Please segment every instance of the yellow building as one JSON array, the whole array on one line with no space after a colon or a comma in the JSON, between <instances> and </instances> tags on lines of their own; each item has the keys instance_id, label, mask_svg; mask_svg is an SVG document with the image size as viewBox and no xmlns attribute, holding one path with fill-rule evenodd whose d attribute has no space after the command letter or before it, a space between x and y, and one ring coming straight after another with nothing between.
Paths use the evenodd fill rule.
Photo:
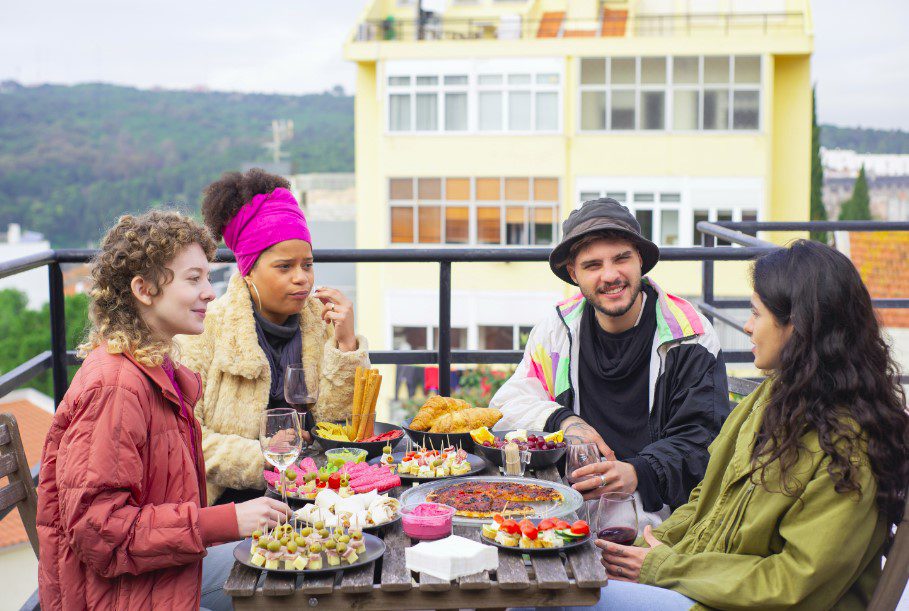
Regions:
<instances>
[{"instance_id":1,"label":"yellow building","mask_svg":"<svg viewBox=\"0 0 909 611\"><path fill-rule=\"evenodd\" d=\"M416 0L375 0L366 9L345 47L346 57L357 64L356 106L357 247L370 248L550 246L559 237L560 222L583 200L612 195L633 209L646 232L661 246L688 246L701 243L694 226L698 220L807 220L809 207L811 94L809 66L813 40L808 0L422 0L423 19L417 20ZM567 290L542 263L454 264L453 269L452 348L485 349L520 348L522 336ZM363 264L357 273L358 327L376 348L434 348L433 327L437 325L438 265L423 264ZM669 290L688 297L701 294L699 263L663 262L651 274ZM744 263L717 265L717 296L749 294Z\"/></svg>"}]
</instances>

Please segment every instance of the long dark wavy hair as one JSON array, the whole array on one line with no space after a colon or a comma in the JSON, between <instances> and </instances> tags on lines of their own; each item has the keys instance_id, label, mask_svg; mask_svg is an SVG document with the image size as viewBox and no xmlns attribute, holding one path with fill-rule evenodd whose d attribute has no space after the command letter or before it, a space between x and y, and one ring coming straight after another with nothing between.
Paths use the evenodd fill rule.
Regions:
<instances>
[{"instance_id":1,"label":"long dark wavy hair","mask_svg":"<svg viewBox=\"0 0 909 611\"><path fill-rule=\"evenodd\" d=\"M788 247L769 254L755 261L752 286L762 302L781 325L792 323L793 333L780 352L778 367L753 455L754 472L764 473L763 466L779 460L782 492L793 494L798 485L790 470L798 458L800 437L810 430L817 431L821 449L831 458L828 469L837 493L862 493L857 479L859 466L854 460L866 453L877 484L876 503L890 525L902 520L909 474L909 417L897 367L891 358L867 290L856 268L844 254L816 242L797 240Z\"/></svg>"}]
</instances>

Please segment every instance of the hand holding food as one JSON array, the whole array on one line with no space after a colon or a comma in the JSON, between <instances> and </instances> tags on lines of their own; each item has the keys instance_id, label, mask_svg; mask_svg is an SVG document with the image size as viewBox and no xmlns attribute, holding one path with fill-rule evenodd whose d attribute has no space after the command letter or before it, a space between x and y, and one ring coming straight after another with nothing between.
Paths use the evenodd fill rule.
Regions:
<instances>
[{"instance_id":1,"label":"hand holding food","mask_svg":"<svg viewBox=\"0 0 909 611\"><path fill-rule=\"evenodd\" d=\"M357 347L357 342L354 330L354 314L352 302L338 290L326 287L319 287L311 294L323 303L322 320L335 326L335 337L340 350L347 352L355 351Z\"/></svg>"},{"instance_id":2,"label":"hand holding food","mask_svg":"<svg viewBox=\"0 0 909 611\"><path fill-rule=\"evenodd\" d=\"M250 536L264 521L270 528L287 519L291 512L289 507L279 500L263 496L246 502L235 504L236 515L240 537Z\"/></svg>"}]
</instances>

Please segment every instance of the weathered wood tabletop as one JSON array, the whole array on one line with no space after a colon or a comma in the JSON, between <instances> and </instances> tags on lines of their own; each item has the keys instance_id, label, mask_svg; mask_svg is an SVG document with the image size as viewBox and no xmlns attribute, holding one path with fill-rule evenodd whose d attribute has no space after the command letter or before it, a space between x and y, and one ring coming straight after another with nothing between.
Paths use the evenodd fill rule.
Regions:
<instances>
[{"instance_id":1,"label":"weathered wood tabletop","mask_svg":"<svg viewBox=\"0 0 909 611\"><path fill-rule=\"evenodd\" d=\"M499 551L499 570L470 575L448 582L420 573L412 573L405 568L405 548L412 544L411 539L405 535L399 521L389 527L383 536L387 549L382 558L356 569L323 574L317 577L301 577L256 570L235 562L223 590L231 596L235 609L285 609L296 608L381 610L532 607L537 606L594 605L599 598L599 589L606 584L606 576L593 543L558 554L531 557L528 563L519 553ZM480 541L480 530L476 527L454 526L454 534ZM559 482L558 471L554 467L530 473L540 479ZM498 469L491 464L483 475L499 475ZM405 488L399 487L388 493L398 497ZM325 459L323 454L312 456L319 463Z\"/></svg>"}]
</instances>

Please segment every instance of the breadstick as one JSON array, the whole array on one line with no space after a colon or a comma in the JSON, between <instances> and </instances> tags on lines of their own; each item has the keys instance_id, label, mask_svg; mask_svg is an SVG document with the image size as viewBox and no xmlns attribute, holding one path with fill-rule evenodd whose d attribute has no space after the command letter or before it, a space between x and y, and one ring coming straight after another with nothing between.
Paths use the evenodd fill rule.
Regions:
<instances>
[{"instance_id":1,"label":"breadstick","mask_svg":"<svg viewBox=\"0 0 909 611\"><path fill-rule=\"evenodd\" d=\"M367 430L366 437L372 437L374 434L374 427L376 411L376 406L378 397L382 382L382 375L377 373L376 378L376 382L374 390L372 394L369 413L372 415L367 420Z\"/></svg>"},{"instance_id":2,"label":"breadstick","mask_svg":"<svg viewBox=\"0 0 909 611\"><path fill-rule=\"evenodd\" d=\"M361 413L361 416L357 430L357 440L362 439L366 437L367 426L369 419L369 412L371 404L372 393L376 384L377 370L371 369L368 372L366 388L364 395L363 405Z\"/></svg>"},{"instance_id":3,"label":"breadstick","mask_svg":"<svg viewBox=\"0 0 909 611\"><path fill-rule=\"evenodd\" d=\"M358 366L355 373L354 395L352 409L352 428L355 435L357 430L358 430L360 418L360 407L363 401L364 387L363 380L365 372L363 368ZM349 441L354 441L357 439L353 438Z\"/></svg>"}]
</instances>

